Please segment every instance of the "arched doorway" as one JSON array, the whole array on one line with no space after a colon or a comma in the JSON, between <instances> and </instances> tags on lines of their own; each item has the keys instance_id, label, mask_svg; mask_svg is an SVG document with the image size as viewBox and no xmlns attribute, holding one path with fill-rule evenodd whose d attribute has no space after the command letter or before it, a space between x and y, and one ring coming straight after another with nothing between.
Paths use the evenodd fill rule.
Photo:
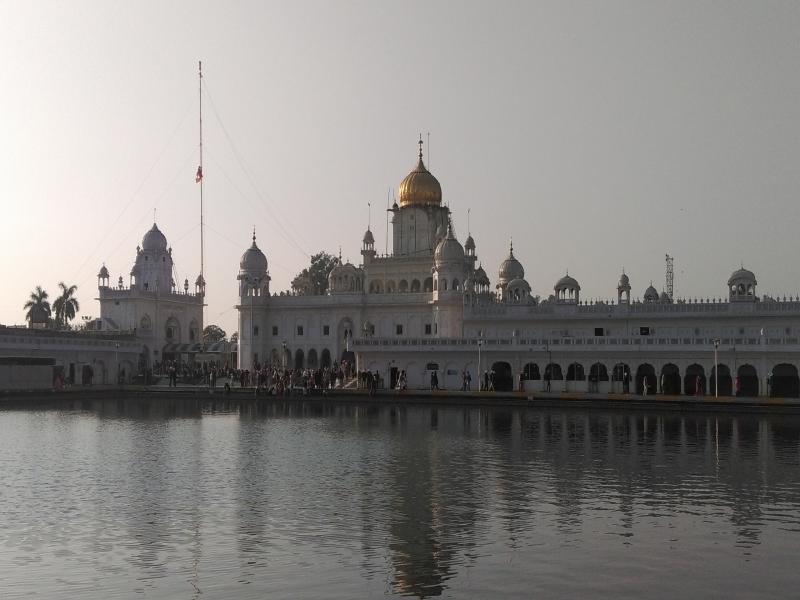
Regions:
<instances>
[{"instance_id":1,"label":"arched doorway","mask_svg":"<svg viewBox=\"0 0 800 600\"><path fill-rule=\"evenodd\" d=\"M662 367L661 376L661 393L669 395L680 395L681 389L681 381L679 368L670 362Z\"/></svg>"},{"instance_id":2,"label":"arched doorway","mask_svg":"<svg viewBox=\"0 0 800 600\"><path fill-rule=\"evenodd\" d=\"M509 363L503 361L499 361L492 364L491 371L494 375L494 387L495 391L513 391L513 376L511 366Z\"/></svg>"},{"instance_id":3,"label":"arched doorway","mask_svg":"<svg viewBox=\"0 0 800 600\"><path fill-rule=\"evenodd\" d=\"M563 380L563 374L560 365L555 363L549 363L545 368L545 372L544 376L545 380Z\"/></svg>"},{"instance_id":4,"label":"arched doorway","mask_svg":"<svg viewBox=\"0 0 800 600\"><path fill-rule=\"evenodd\" d=\"M317 353L315 349L311 349L308 353L307 361L307 365L309 369L317 369L318 365L318 360Z\"/></svg>"},{"instance_id":5,"label":"arched doorway","mask_svg":"<svg viewBox=\"0 0 800 600\"><path fill-rule=\"evenodd\" d=\"M585 381L585 373L583 365L579 363L570 363L568 367L567 376L567 381Z\"/></svg>"},{"instance_id":6,"label":"arched doorway","mask_svg":"<svg viewBox=\"0 0 800 600\"><path fill-rule=\"evenodd\" d=\"M738 380L738 387L737 396L754 397L759 395L759 383L757 371L752 365L744 364L739 367L737 372Z\"/></svg>"},{"instance_id":7,"label":"arched doorway","mask_svg":"<svg viewBox=\"0 0 800 600\"><path fill-rule=\"evenodd\" d=\"M329 350L326 348L322 350L320 364L321 368L330 368L331 364L331 355Z\"/></svg>"},{"instance_id":8,"label":"arched doorway","mask_svg":"<svg viewBox=\"0 0 800 600\"><path fill-rule=\"evenodd\" d=\"M606 366L602 363L597 362L590 366L589 381L589 392L599 392L599 386L600 382L609 382L609 376Z\"/></svg>"},{"instance_id":9,"label":"arched doorway","mask_svg":"<svg viewBox=\"0 0 800 600\"><path fill-rule=\"evenodd\" d=\"M647 363L643 363L637 368L636 377L636 394L644 394L645 381L647 384L647 393L651 394L655 393L657 383L655 371L654 367Z\"/></svg>"},{"instance_id":10,"label":"arched doorway","mask_svg":"<svg viewBox=\"0 0 800 600\"><path fill-rule=\"evenodd\" d=\"M775 366L772 370L768 379L770 393L769 395L773 397L796 397L800 396L800 380L798 377L798 372L796 366L786 363L782 363Z\"/></svg>"},{"instance_id":11,"label":"arched doorway","mask_svg":"<svg viewBox=\"0 0 800 600\"><path fill-rule=\"evenodd\" d=\"M705 373L703 367L700 365L695 363L687 367L684 377L684 395L702 395L705 393L706 387Z\"/></svg>"},{"instance_id":12,"label":"arched doorway","mask_svg":"<svg viewBox=\"0 0 800 600\"><path fill-rule=\"evenodd\" d=\"M616 363L612 371L612 390L613 388L613 382L619 382L621 385L621 390L626 393L629 391L629 385L631 380L630 367L625 363Z\"/></svg>"},{"instance_id":13,"label":"arched doorway","mask_svg":"<svg viewBox=\"0 0 800 600\"><path fill-rule=\"evenodd\" d=\"M523 380L540 380L541 377L538 365L535 363L528 363L524 366L523 373Z\"/></svg>"},{"instance_id":14,"label":"arched doorway","mask_svg":"<svg viewBox=\"0 0 800 600\"><path fill-rule=\"evenodd\" d=\"M302 349L298 349L295 354L294 365L294 369L300 370L304 368L304 353Z\"/></svg>"},{"instance_id":15,"label":"arched doorway","mask_svg":"<svg viewBox=\"0 0 800 600\"><path fill-rule=\"evenodd\" d=\"M718 364L716 368L712 366L711 374L709 381L709 386L710 394L715 395L717 381L719 386L719 390L717 395L724 396L731 396L733 389L732 380L730 370L725 364Z\"/></svg>"}]
</instances>

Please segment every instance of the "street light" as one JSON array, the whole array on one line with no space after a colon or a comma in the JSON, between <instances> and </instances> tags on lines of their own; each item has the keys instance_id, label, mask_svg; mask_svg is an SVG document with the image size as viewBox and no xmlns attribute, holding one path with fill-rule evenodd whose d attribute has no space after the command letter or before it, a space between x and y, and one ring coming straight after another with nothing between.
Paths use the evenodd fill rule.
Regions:
<instances>
[{"instance_id":1,"label":"street light","mask_svg":"<svg viewBox=\"0 0 800 600\"><path fill-rule=\"evenodd\" d=\"M715 368L714 366L715 384L715 398L719 397L718 396L718 359L717 361L718 353L718 348L720 341L719 339L713 339L714 351L714 360Z\"/></svg>"},{"instance_id":2,"label":"street light","mask_svg":"<svg viewBox=\"0 0 800 600\"><path fill-rule=\"evenodd\" d=\"M478 344L478 367L477 372L478 390L480 391L482 387L482 377L480 372L481 370L481 349L483 342L482 334L482 330L479 330L478 333L477 346Z\"/></svg>"}]
</instances>

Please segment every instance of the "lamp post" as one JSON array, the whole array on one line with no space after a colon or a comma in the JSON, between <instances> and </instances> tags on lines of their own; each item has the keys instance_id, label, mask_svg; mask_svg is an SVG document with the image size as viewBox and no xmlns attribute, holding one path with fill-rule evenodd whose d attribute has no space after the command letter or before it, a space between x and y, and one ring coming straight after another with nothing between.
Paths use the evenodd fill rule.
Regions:
<instances>
[{"instance_id":1,"label":"lamp post","mask_svg":"<svg viewBox=\"0 0 800 600\"><path fill-rule=\"evenodd\" d=\"M549 393L550 382L552 378L552 353L549 347L549 339L545 339L544 344L545 342L544 349L548 354L548 363L545 368L544 373L545 383L546 389Z\"/></svg>"},{"instance_id":2,"label":"lamp post","mask_svg":"<svg viewBox=\"0 0 800 600\"><path fill-rule=\"evenodd\" d=\"M482 330L479 330L478 333L477 346L478 344L478 365L477 372L478 390L480 391L482 387L482 381L480 370L481 372L481 349L483 342L482 334Z\"/></svg>"},{"instance_id":3,"label":"lamp post","mask_svg":"<svg viewBox=\"0 0 800 600\"><path fill-rule=\"evenodd\" d=\"M715 367L714 365L715 387L715 398L719 397L718 396L718 348L720 341L719 339L713 339L714 353L714 361Z\"/></svg>"}]
</instances>

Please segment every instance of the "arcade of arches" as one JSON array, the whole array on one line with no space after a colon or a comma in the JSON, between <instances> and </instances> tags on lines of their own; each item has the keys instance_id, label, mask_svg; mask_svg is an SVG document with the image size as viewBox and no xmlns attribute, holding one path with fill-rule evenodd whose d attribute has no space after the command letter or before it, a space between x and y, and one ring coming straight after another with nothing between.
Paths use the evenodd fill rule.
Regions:
<instances>
[{"instance_id":1,"label":"arcade of arches","mask_svg":"<svg viewBox=\"0 0 800 600\"><path fill-rule=\"evenodd\" d=\"M660 367L647 363L634 364L618 363L612 365L598 362L585 366L579 362L571 362L565 365L566 374L560 364L528 362L522 367L522 380L526 382L538 381L542 385L548 380L570 382L588 381L587 386L588 391L597 391L600 383L604 385L602 391L628 391L639 394L645 393L645 383L649 394L658 393L673 395L714 395L718 386L720 396L750 396L767 395L775 397L800 397L800 376L795 365L784 363L776 364L767 375L765 384L761 384L759 371L754 365L747 363L736 365L735 370L730 365L719 363L716 370L712 364L710 369L696 363L690 364L682 370L676 364L667 363ZM528 383L527 389L540 389Z\"/></svg>"}]
</instances>

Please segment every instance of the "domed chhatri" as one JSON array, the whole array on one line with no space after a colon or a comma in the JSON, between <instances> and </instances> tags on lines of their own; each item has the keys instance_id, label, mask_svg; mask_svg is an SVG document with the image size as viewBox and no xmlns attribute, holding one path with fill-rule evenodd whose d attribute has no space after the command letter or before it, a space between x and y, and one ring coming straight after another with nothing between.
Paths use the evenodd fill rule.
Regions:
<instances>
[{"instance_id":1,"label":"domed chhatri","mask_svg":"<svg viewBox=\"0 0 800 600\"><path fill-rule=\"evenodd\" d=\"M516 279L524 279L525 273L523 266L515 257L513 253L513 242L511 242L508 256L501 264L498 275L499 282L497 287L502 287L509 282Z\"/></svg>"},{"instance_id":2,"label":"domed chhatri","mask_svg":"<svg viewBox=\"0 0 800 600\"><path fill-rule=\"evenodd\" d=\"M580 286L577 280L567 274L561 278L555 283L554 290L557 292L561 290L569 290L580 291Z\"/></svg>"},{"instance_id":3,"label":"domed chhatri","mask_svg":"<svg viewBox=\"0 0 800 600\"><path fill-rule=\"evenodd\" d=\"M409 173L402 181L399 188L399 205L401 208L411 206L441 205L442 199L442 192L440 183L426 168L423 161L422 144L421 138L419 144L420 148L418 162L416 168Z\"/></svg>"},{"instance_id":4,"label":"domed chhatri","mask_svg":"<svg viewBox=\"0 0 800 600\"><path fill-rule=\"evenodd\" d=\"M455 237L452 230L452 226L448 224L447 235L437 244L434 255L434 260L437 265L447 262L463 262L464 258L464 249Z\"/></svg>"},{"instance_id":5,"label":"domed chhatri","mask_svg":"<svg viewBox=\"0 0 800 600\"><path fill-rule=\"evenodd\" d=\"M476 245L474 239L471 235L467 235L469 236L466 238L464 246L465 250L473 250L473 252L476 248Z\"/></svg>"},{"instance_id":6,"label":"domed chhatri","mask_svg":"<svg viewBox=\"0 0 800 600\"><path fill-rule=\"evenodd\" d=\"M251 274L266 274L268 267L268 263L266 257L256 244L256 236L254 230L251 247L247 249L240 259L240 267L241 271Z\"/></svg>"},{"instance_id":7,"label":"domed chhatri","mask_svg":"<svg viewBox=\"0 0 800 600\"><path fill-rule=\"evenodd\" d=\"M166 251L167 247L167 241L165 236L158 228L156 224L154 223L152 228L144 235L142 243L142 249L145 251Z\"/></svg>"},{"instance_id":8,"label":"domed chhatri","mask_svg":"<svg viewBox=\"0 0 800 600\"><path fill-rule=\"evenodd\" d=\"M651 281L651 283L645 291L644 294L643 299L645 303L651 303L658 302L660 298L659 294L655 287L653 286Z\"/></svg>"},{"instance_id":9,"label":"domed chhatri","mask_svg":"<svg viewBox=\"0 0 800 600\"><path fill-rule=\"evenodd\" d=\"M365 233L362 240L363 244L365 244L374 245L375 241L373 234L369 228L368 228Z\"/></svg>"},{"instance_id":10,"label":"domed chhatri","mask_svg":"<svg viewBox=\"0 0 800 600\"><path fill-rule=\"evenodd\" d=\"M732 301L744 301L742 300L753 301L756 297L756 291L757 281L753 272L743 267L743 264L741 268L733 272L730 277L727 284L729 289L729 299Z\"/></svg>"}]
</instances>

